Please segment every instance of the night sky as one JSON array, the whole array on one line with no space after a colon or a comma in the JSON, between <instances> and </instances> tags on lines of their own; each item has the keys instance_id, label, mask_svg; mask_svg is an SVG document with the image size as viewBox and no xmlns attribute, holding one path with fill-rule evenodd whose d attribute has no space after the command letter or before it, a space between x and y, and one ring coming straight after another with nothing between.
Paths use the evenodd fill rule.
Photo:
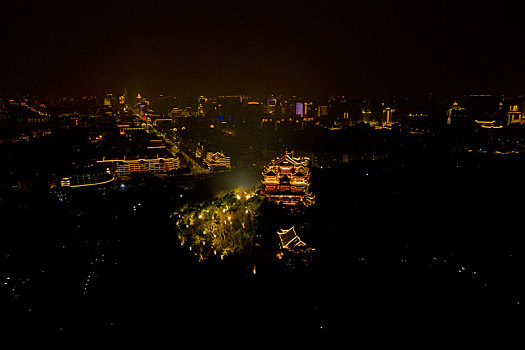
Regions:
<instances>
[{"instance_id":1,"label":"night sky","mask_svg":"<svg viewBox=\"0 0 525 350\"><path fill-rule=\"evenodd\" d=\"M126 87L131 93L189 95L246 94L256 96L271 94L290 94L304 96L322 96L336 94L373 98L412 95L494 92L510 94L525 93L525 71L523 62L525 14L520 8L521 2L494 1L490 4L478 1L217 1L93 1L12 1L1 8L0 95L5 96L23 93L64 96L120 92Z\"/></svg>"}]
</instances>

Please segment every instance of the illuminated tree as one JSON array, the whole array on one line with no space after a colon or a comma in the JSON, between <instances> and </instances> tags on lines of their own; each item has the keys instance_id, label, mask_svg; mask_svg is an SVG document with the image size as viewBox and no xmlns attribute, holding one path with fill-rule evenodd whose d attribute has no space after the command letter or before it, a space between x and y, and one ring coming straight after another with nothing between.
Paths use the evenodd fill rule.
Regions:
<instances>
[{"instance_id":1,"label":"illuminated tree","mask_svg":"<svg viewBox=\"0 0 525 350\"><path fill-rule=\"evenodd\" d=\"M221 194L211 201L200 204L187 205L178 213L177 222L178 236L181 244L186 245L197 256L201 259L206 259L213 255L221 257L237 254L247 255L251 253L254 243L254 239L257 226L254 222L255 215L262 201L257 188L246 189L236 188Z\"/></svg>"}]
</instances>

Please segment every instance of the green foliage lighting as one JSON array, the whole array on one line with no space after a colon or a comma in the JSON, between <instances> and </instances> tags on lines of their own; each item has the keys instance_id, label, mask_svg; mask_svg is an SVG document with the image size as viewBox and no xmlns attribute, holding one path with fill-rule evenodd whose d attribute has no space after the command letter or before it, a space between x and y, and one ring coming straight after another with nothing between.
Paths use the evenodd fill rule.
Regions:
<instances>
[{"instance_id":1,"label":"green foliage lighting","mask_svg":"<svg viewBox=\"0 0 525 350\"><path fill-rule=\"evenodd\" d=\"M182 245L188 246L191 251L202 261L212 256L216 256L221 259L227 256L240 254L249 255L253 249L258 217L258 211L263 199L259 194L260 189L256 187L250 188L235 188L221 194L212 200L202 203L187 204L178 214L177 223L177 229L178 237Z\"/></svg>"}]
</instances>

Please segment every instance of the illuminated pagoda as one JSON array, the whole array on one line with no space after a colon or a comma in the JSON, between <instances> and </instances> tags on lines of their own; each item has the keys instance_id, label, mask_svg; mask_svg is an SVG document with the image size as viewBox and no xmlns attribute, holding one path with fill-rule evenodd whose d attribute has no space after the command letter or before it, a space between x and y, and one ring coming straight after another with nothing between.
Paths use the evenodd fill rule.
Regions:
<instances>
[{"instance_id":1,"label":"illuminated pagoda","mask_svg":"<svg viewBox=\"0 0 525 350\"><path fill-rule=\"evenodd\" d=\"M265 178L261 181L264 187L262 193L268 200L277 204L292 205L292 206L300 204L306 206L314 204L314 195L308 192L310 172L308 165L309 158L305 157L294 157L293 152L286 151L285 154L273 161L263 169L262 175Z\"/></svg>"}]
</instances>

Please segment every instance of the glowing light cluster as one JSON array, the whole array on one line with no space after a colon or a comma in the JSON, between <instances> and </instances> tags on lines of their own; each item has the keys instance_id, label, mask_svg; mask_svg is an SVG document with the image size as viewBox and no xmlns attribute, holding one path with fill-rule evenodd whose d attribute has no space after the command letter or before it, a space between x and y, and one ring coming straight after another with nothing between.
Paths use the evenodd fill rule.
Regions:
<instances>
[{"instance_id":1,"label":"glowing light cluster","mask_svg":"<svg viewBox=\"0 0 525 350\"><path fill-rule=\"evenodd\" d=\"M262 181L264 188L262 193L268 200L277 204L292 205L296 205L300 204L306 206L313 205L315 197L308 190L310 183L310 171L308 167L309 158L303 157L294 157L293 152L286 152L281 157L273 161L267 166L263 170L262 174L264 178Z\"/></svg>"}]
</instances>

